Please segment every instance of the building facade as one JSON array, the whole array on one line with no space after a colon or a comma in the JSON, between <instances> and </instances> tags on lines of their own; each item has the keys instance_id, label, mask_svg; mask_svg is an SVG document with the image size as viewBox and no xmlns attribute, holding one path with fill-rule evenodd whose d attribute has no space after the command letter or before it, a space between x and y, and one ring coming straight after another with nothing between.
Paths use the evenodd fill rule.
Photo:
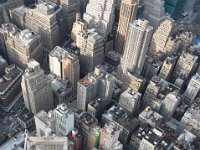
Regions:
<instances>
[{"instance_id":1,"label":"building facade","mask_svg":"<svg viewBox=\"0 0 200 150\"><path fill-rule=\"evenodd\" d=\"M122 54L124 53L124 49L126 40L129 27L129 23L131 23L136 17L137 12L138 2L137 0L122 0L121 5L120 11L119 24L118 22L117 36L115 41L115 45L116 45L114 48L116 51Z\"/></svg>"},{"instance_id":2,"label":"building facade","mask_svg":"<svg viewBox=\"0 0 200 150\"><path fill-rule=\"evenodd\" d=\"M51 86L51 82L44 73L44 70L40 68L40 64L34 60L30 60L28 64L28 67L22 77L22 82L21 82L23 97L24 97L24 101L26 108L33 112L35 114L40 111L43 110L47 111L52 109L53 107L53 96Z\"/></svg>"}]
</instances>

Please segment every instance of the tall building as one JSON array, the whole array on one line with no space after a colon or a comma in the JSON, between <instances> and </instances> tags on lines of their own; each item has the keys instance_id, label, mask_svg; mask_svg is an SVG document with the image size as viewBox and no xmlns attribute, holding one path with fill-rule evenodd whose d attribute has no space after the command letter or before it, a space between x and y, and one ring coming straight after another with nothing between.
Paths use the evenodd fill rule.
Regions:
<instances>
[{"instance_id":1,"label":"tall building","mask_svg":"<svg viewBox=\"0 0 200 150\"><path fill-rule=\"evenodd\" d=\"M120 53L122 54L124 53L124 49L127 36L129 25L136 17L138 4L138 0L122 0L121 4L120 13L119 22L118 24L117 35L115 43L115 50Z\"/></svg>"},{"instance_id":2,"label":"tall building","mask_svg":"<svg viewBox=\"0 0 200 150\"><path fill-rule=\"evenodd\" d=\"M25 3L24 2L23 0L3 0L1 1L0 2L0 25L4 23L8 23L10 21L8 15L9 17L8 12L8 11L20 6L21 6Z\"/></svg>"},{"instance_id":3,"label":"tall building","mask_svg":"<svg viewBox=\"0 0 200 150\"><path fill-rule=\"evenodd\" d=\"M75 95L77 91L77 82L79 81L80 77L80 68L78 56L58 46L56 46L51 52L49 55L50 72L56 75L57 77L62 79L63 80L67 80L71 82L73 89L73 95Z\"/></svg>"},{"instance_id":4,"label":"tall building","mask_svg":"<svg viewBox=\"0 0 200 150\"><path fill-rule=\"evenodd\" d=\"M107 124L103 127L105 128L102 128L100 140L100 145L99 149L102 150L111 150L114 144L118 142L118 137L119 139L120 130L118 126L117 128L117 125L113 123L108 123L110 124Z\"/></svg>"},{"instance_id":5,"label":"tall building","mask_svg":"<svg viewBox=\"0 0 200 150\"><path fill-rule=\"evenodd\" d=\"M87 108L88 103L95 100L97 98L101 98L106 100L110 100L112 98L112 94L114 89L115 79L115 77L109 74L103 70L101 66L97 66L95 69L95 71L89 74L78 82L77 93L77 107L80 109L86 110Z\"/></svg>"},{"instance_id":6,"label":"tall building","mask_svg":"<svg viewBox=\"0 0 200 150\"><path fill-rule=\"evenodd\" d=\"M41 4L34 5L30 7L26 7L22 6L12 10L11 15L12 22L18 26L20 26L23 28L27 28L31 30L40 34L41 35L41 39L43 46L45 59L48 60L48 55L54 47L59 45L62 40L64 39L62 34L67 34L63 31L64 29L62 28L65 28L61 12L61 7L57 5L54 3L39 3Z\"/></svg>"},{"instance_id":7,"label":"tall building","mask_svg":"<svg viewBox=\"0 0 200 150\"><path fill-rule=\"evenodd\" d=\"M175 67L174 71L172 75L173 79L175 80L179 77L184 76L182 77L188 78L194 71L195 70L198 57L190 53L183 51Z\"/></svg>"},{"instance_id":8,"label":"tall building","mask_svg":"<svg viewBox=\"0 0 200 150\"><path fill-rule=\"evenodd\" d=\"M123 81L124 80L124 76L129 72L135 75L141 75L141 73L142 73L146 55L147 53L151 38L152 34L152 27L148 25L148 21L146 20L141 20L139 19L132 22L129 26L128 34L123 56L121 60L121 65L119 71L120 77Z\"/></svg>"},{"instance_id":9,"label":"tall building","mask_svg":"<svg viewBox=\"0 0 200 150\"><path fill-rule=\"evenodd\" d=\"M21 68L24 69L27 67L27 62L28 64L29 60L34 59L40 63L42 64L43 53L42 50L42 45L41 36L38 34L27 29L23 30L19 30L15 25L10 23L5 23L7 24L3 24L1 30L4 36L7 52L8 57L9 61L11 64L15 64Z\"/></svg>"},{"instance_id":10,"label":"tall building","mask_svg":"<svg viewBox=\"0 0 200 150\"><path fill-rule=\"evenodd\" d=\"M71 30L72 30L73 24L75 21L76 17L76 13L80 11L80 0L60 0L60 4L62 7L62 13L64 21L65 25L66 24L65 28L66 28L68 34L70 34Z\"/></svg>"},{"instance_id":11,"label":"tall building","mask_svg":"<svg viewBox=\"0 0 200 150\"><path fill-rule=\"evenodd\" d=\"M189 103L189 104L193 103L193 102L197 96L199 92L200 88L200 76L198 73L194 75L191 79L184 94L184 98L185 102Z\"/></svg>"},{"instance_id":12,"label":"tall building","mask_svg":"<svg viewBox=\"0 0 200 150\"><path fill-rule=\"evenodd\" d=\"M28 67L22 77L22 84L21 82L23 97L24 97L24 101L26 108L33 112L35 114L40 111L43 110L47 111L52 109L53 107L53 98L51 86L51 82L44 73L44 70L40 68L40 64L34 60L30 60L28 64Z\"/></svg>"},{"instance_id":13,"label":"tall building","mask_svg":"<svg viewBox=\"0 0 200 150\"><path fill-rule=\"evenodd\" d=\"M159 112L159 115L160 113L163 117L163 120L166 121L168 121L173 115L176 109L177 108L180 101L180 98L175 94L177 93L169 93L162 102L161 105Z\"/></svg>"},{"instance_id":14,"label":"tall building","mask_svg":"<svg viewBox=\"0 0 200 150\"><path fill-rule=\"evenodd\" d=\"M104 42L103 37L98 34L98 33L93 30L95 29L90 29L92 30L86 30L82 32L80 32L77 36L77 47L80 48L80 60L81 74L86 75L91 72L94 71L95 67L96 66L101 64L104 60Z\"/></svg>"},{"instance_id":15,"label":"tall building","mask_svg":"<svg viewBox=\"0 0 200 150\"><path fill-rule=\"evenodd\" d=\"M26 136L25 141L24 150L68 150L68 139L67 137L47 136L49 137L32 137Z\"/></svg>"},{"instance_id":16,"label":"tall building","mask_svg":"<svg viewBox=\"0 0 200 150\"><path fill-rule=\"evenodd\" d=\"M158 27L158 28L153 35L149 50L150 55L154 55L159 52L161 52L166 53L164 49L169 37L170 37L171 32L174 26L174 21L169 18L165 19Z\"/></svg>"},{"instance_id":17,"label":"tall building","mask_svg":"<svg viewBox=\"0 0 200 150\"><path fill-rule=\"evenodd\" d=\"M108 34L110 34L111 33L114 21L115 2L115 0L100 0L102 1L96 0L90 0L86 8L86 12L84 13L83 18L88 24L89 28L95 28L95 29L99 35L100 35L104 38L107 38Z\"/></svg>"},{"instance_id":18,"label":"tall building","mask_svg":"<svg viewBox=\"0 0 200 150\"><path fill-rule=\"evenodd\" d=\"M185 5L187 1L188 0L164 0L165 2L165 11L170 14L173 19L176 20L180 19L181 16L184 12Z\"/></svg>"},{"instance_id":19,"label":"tall building","mask_svg":"<svg viewBox=\"0 0 200 150\"><path fill-rule=\"evenodd\" d=\"M144 10L143 15L144 19L148 20L149 21L149 25L153 27L154 31L155 31L162 21L166 18L165 9L164 4L166 3L162 0L144 0Z\"/></svg>"}]
</instances>

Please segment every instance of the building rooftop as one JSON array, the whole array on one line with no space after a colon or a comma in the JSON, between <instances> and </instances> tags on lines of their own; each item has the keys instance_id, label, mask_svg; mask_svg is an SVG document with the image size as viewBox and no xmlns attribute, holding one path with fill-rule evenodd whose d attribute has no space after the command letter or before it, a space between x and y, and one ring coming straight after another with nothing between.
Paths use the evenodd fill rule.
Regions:
<instances>
[{"instance_id":1,"label":"building rooftop","mask_svg":"<svg viewBox=\"0 0 200 150\"><path fill-rule=\"evenodd\" d=\"M14 84L20 79L23 73L23 70L22 70L13 64L14 65L11 65L7 66L5 70L5 74L3 75L1 75L0 80L0 93L1 95L6 93L13 85Z\"/></svg>"},{"instance_id":2,"label":"building rooftop","mask_svg":"<svg viewBox=\"0 0 200 150\"><path fill-rule=\"evenodd\" d=\"M4 31L9 33L15 40L16 41L20 43L25 45L26 46L31 45L33 41L38 40L39 40L40 36L40 35L36 33L31 31L28 29L21 30L16 27L16 26L11 23L4 23L6 24L2 24L2 28Z\"/></svg>"},{"instance_id":3,"label":"building rooftop","mask_svg":"<svg viewBox=\"0 0 200 150\"><path fill-rule=\"evenodd\" d=\"M53 79L51 83L51 84L53 91L54 91L60 94L60 93L64 93L70 91L68 90L72 90L72 87L69 81L65 80L66 81L58 79L56 78L57 79Z\"/></svg>"},{"instance_id":4,"label":"building rooftop","mask_svg":"<svg viewBox=\"0 0 200 150\"><path fill-rule=\"evenodd\" d=\"M139 120L140 120L144 123L146 122L147 123L154 127L157 125L159 125L161 123L163 116L154 111L148 106L149 107L146 107L144 111L139 114Z\"/></svg>"},{"instance_id":5,"label":"building rooftop","mask_svg":"<svg viewBox=\"0 0 200 150\"><path fill-rule=\"evenodd\" d=\"M92 126L97 124L97 119L95 118L87 112L80 110L78 110L75 114L75 116L78 120L79 118L79 122L80 121L88 126Z\"/></svg>"}]
</instances>

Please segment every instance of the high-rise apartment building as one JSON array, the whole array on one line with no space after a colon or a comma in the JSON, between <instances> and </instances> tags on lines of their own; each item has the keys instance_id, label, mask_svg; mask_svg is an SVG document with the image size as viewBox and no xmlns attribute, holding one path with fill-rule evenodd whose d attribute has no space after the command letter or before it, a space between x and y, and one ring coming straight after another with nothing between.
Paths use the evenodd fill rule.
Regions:
<instances>
[{"instance_id":1,"label":"high-rise apartment building","mask_svg":"<svg viewBox=\"0 0 200 150\"><path fill-rule=\"evenodd\" d=\"M94 71L95 66L99 65L103 62L104 58L104 42L103 37L98 34L94 29L90 29L92 30L86 30L82 32L80 32L77 36L77 47L80 48L80 60L81 74L86 75L91 72Z\"/></svg>"},{"instance_id":2,"label":"high-rise apartment building","mask_svg":"<svg viewBox=\"0 0 200 150\"><path fill-rule=\"evenodd\" d=\"M68 80L71 82L73 89L73 95L75 95L77 91L77 82L79 81L80 77L80 68L78 56L58 46L56 46L51 52L49 55L49 57L50 69L51 73L55 74L57 77L62 79L63 80Z\"/></svg>"},{"instance_id":3,"label":"high-rise apartment building","mask_svg":"<svg viewBox=\"0 0 200 150\"><path fill-rule=\"evenodd\" d=\"M24 69L27 67L27 62L28 64L29 60L34 59L40 63L42 64L43 53L42 52L42 47L41 36L38 34L27 29L23 30L19 30L15 25L10 23L5 23L7 24L3 24L1 30L4 36L7 52L8 57L9 61L11 64L15 64L21 68Z\"/></svg>"},{"instance_id":4,"label":"high-rise apartment building","mask_svg":"<svg viewBox=\"0 0 200 150\"><path fill-rule=\"evenodd\" d=\"M166 19L160 24L158 28L153 35L151 43L149 50L150 55L154 55L159 52L167 53L164 51L165 46L167 42L171 32L174 26L174 21L169 18L168 18Z\"/></svg>"},{"instance_id":5,"label":"high-rise apartment building","mask_svg":"<svg viewBox=\"0 0 200 150\"><path fill-rule=\"evenodd\" d=\"M141 75L141 73L142 73L146 55L147 53L151 38L152 34L152 27L148 25L148 21L147 20L143 20L139 19L132 22L129 26L127 39L124 51L124 54L121 60L121 65L119 69L119 75L122 80L124 80L125 75L129 72L135 75Z\"/></svg>"},{"instance_id":6,"label":"high-rise apartment building","mask_svg":"<svg viewBox=\"0 0 200 150\"><path fill-rule=\"evenodd\" d=\"M102 150L111 150L114 144L118 142L118 140L120 132L120 128L115 124L111 122L111 123L105 125L104 128L102 128L100 140L100 145L99 149Z\"/></svg>"},{"instance_id":7,"label":"high-rise apartment building","mask_svg":"<svg viewBox=\"0 0 200 150\"><path fill-rule=\"evenodd\" d=\"M193 102L197 96L198 92L199 94L200 86L200 76L197 72L191 79L184 94L184 98L185 102L190 103L188 104L192 103L193 103Z\"/></svg>"},{"instance_id":8,"label":"high-rise apartment building","mask_svg":"<svg viewBox=\"0 0 200 150\"><path fill-rule=\"evenodd\" d=\"M33 112L35 114L40 111L43 110L47 111L52 109L53 107L53 98L51 86L51 82L44 73L44 70L40 68L40 64L34 60L30 60L28 64L28 67L22 77L22 84L21 82L23 97L24 97L24 101L26 108Z\"/></svg>"},{"instance_id":9,"label":"high-rise apartment building","mask_svg":"<svg viewBox=\"0 0 200 150\"><path fill-rule=\"evenodd\" d=\"M72 29L73 23L75 22L76 14L76 13L80 11L80 0L59 0L60 4L62 7L62 13L65 25L65 30L63 31L66 31L69 35Z\"/></svg>"},{"instance_id":10,"label":"high-rise apartment building","mask_svg":"<svg viewBox=\"0 0 200 150\"><path fill-rule=\"evenodd\" d=\"M176 109L177 108L180 101L180 98L175 94L177 93L169 93L162 102L161 105L159 112L159 115L160 113L163 117L163 120L166 121L168 121L173 115Z\"/></svg>"},{"instance_id":11,"label":"high-rise apartment building","mask_svg":"<svg viewBox=\"0 0 200 150\"><path fill-rule=\"evenodd\" d=\"M126 40L129 27L129 25L136 17L138 4L138 0L122 0L121 4L120 13L119 22L117 31L117 35L115 43L115 50L120 53L123 54L124 52L125 42Z\"/></svg>"},{"instance_id":12,"label":"high-rise apartment building","mask_svg":"<svg viewBox=\"0 0 200 150\"><path fill-rule=\"evenodd\" d=\"M174 71L172 75L173 79L175 80L179 77L184 76L182 77L188 78L194 71L195 70L198 57L190 53L183 51L183 52L178 60L178 61L175 67Z\"/></svg>"},{"instance_id":13,"label":"high-rise apartment building","mask_svg":"<svg viewBox=\"0 0 200 150\"><path fill-rule=\"evenodd\" d=\"M106 100L110 100L112 98L112 94L114 89L115 79L115 77L109 74L103 70L101 66L97 66L95 69L95 71L89 74L78 82L77 93L77 107L80 109L86 110L87 108L88 103L96 99L97 98L101 98Z\"/></svg>"},{"instance_id":14,"label":"high-rise apartment building","mask_svg":"<svg viewBox=\"0 0 200 150\"><path fill-rule=\"evenodd\" d=\"M114 21L115 2L115 0L100 0L102 1L96 0L90 0L86 8L86 12L84 13L83 18L88 24L89 28L95 28L95 29L99 35L100 35L104 38L107 38L108 34L110 34L112 30L112 28Z\"/></svg>"},{"instance_id":15,"label":"high-rise apartment building","mask_svg":"<svg viewBox=\"0 0 200 150\"><path fill-rule=\"evenodd\" d=\"M162 0L144 0L144 10L143 15L144 19L148 20L149 21L149 25L153 27L154 31L155 31L162 21L166 18L165 9L164 4L166 3Z\"/></svg>"},{"instance_id":16,"label":"high-rise apartment building","mask_svg":"<svg viewBox=\"0 0 200 150\"><path fill-rule=\"evenodd\" d=\"M21 6L25 3L24 2L23 0L3 0L1 1L0 2L0 25L4 23L8 23L10 21L8 16L9 16L7 12L8 11L20 6Z\"/></svg>"}]
</instances>

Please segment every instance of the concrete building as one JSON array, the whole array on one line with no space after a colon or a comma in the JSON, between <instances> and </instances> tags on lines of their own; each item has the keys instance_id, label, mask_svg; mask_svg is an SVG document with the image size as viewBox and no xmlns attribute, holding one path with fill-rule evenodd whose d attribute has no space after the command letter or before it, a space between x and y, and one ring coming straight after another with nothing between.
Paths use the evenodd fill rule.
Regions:
<instances>
[{"instance_id":1,"label":"concrete building","mask_svg":"<svg viewBox=\"0 0 200 150\"><path fill-rule=\"evenodd\" d=\"M172 75L173 79L175 80L179 77L184 76L182 77L188 78L194 71L195 70L198 57L190 53L184 51L181 55L180 58L179 58L174 70L173 74Z\"/></svg>"},{"instance_id":2,"label":"concrete building","mask_svg":"<svg viewBox=\"0 0 200 150\"><path fill-rule=\"evenodd\" d=\"M63 31L65 31L69 34L70 34L73 26L73 24L75 21L76 17L76 13L79 12L80 12L80 0L60 0L60 4L62 7L62 13L64 21L65 26L65 30Z\"/></svg>"},{"instance_id":3,"label":"concrete building","mask_svg":"<svg viewBox=\"0 0 200 150\"><path fill-rule=\"evenodd\" d=\"M102 130L101 132L100 145L99 149L102 150L111 150L114 144L115 144L120 141L118 141L118 140L120 132L120 129L113 123L108 123L110 124L106 124ZM123 149L123 145L121 143L120 148L121 146L121 150ZM119 148L118 150L120 150Z\"/></svg>"},{"instance_id":4,"label":"concrete building","mask_svg":"<svg viewBox=\"0 0 200 150\"><path fill-rule=\"evenodd\" d=\"M34 60L30 60L28 64L28 67L22 77L22 84L21 82L23 97L24 97L24 101L26 108L33 112L35 114L40 111L43 110L47 111L52 109L53 107L53 96L51 86L51 82L44 73L44 70L40 68L40 64Z\"/></svg>"},{"instance_id":5,"label":"concrete building","mask_svg":"<svg viewBox=\"0 0 200 150\"><path fill-rule=\"evenodd\" d=\"M81 74L86 75L91 72L94 71L95 67L96 66L101 64L104 60L104 42L103 37L98 34L94 29L90 29L92 30L85 30L77 35L77 47L80 48L80 60Z\"/></svg>"},{"instance_id":6,"label":"concrete building","mask_svg":"<svg viewBox=\"0 0 200 150\"><path fill-rule=\"evenodd\" d=\"M115 78L114 76L109 74L103 70L101 66L97 66L95 69L95 71L89 74L78 82L77 93L77 108L81 109L86 110L87 108L88 103L96 99L97 98L101 98L106 100L110 100L112 97L113 89L114 91Z\"/></svg>"},{"instance_id":7,"label":"concrete building","mask_svg":"<svg viewBox=\"0 0 200 150\"><path fill-rule=\"evenodd\" d=\"M166 121L168 121L173 115L175 111L178 106L180 101L180 97L177 96L176 93L169 93L162 102L161 105L159 112L159 115L160 113L163 117L163 120Z\"/></svg>"},{"instance_id":8,"label":"concrete building","mask_svg":"<svg viewBox=\"0 0 200 150\"><path fill-rule=\"evenodd\" d=\"M90 0L86 8L86 12L84 13L83 18L88 24L89 28L95 28L96 32L101 36L106 39L108 36L112 31L113 24L114 22L115 0L100 0L102 1L96 0Z\"/></svg>"},{"instance_id":9,"label":"concrete building","mask_svg":"<svg viewBox=\"0 0 200 150\"><path fill-rule=\"evenodd\" d=\"M49 137L36 137L26 136L25 141L24 150L68 150L68 139L67 137L47 136Z\"/></svg>"},{"instance_id":10,"label":"concrete building","mask_svg":"<svg viewBox=\"0 0 200 150\"><path fill-rule=\"evenodd\" d=\"M42 50L42 45L41 36L38 34L27 29L23 30L19 30L15 25L10 23L5 23L7 24L3 24L1 30L2 31L4 35L7 52L8 57L9 61L11 64L15 64L21 68L24 69L27 67L27 62L28 64L29 60L34 59L40 63L42 64L43 53Z\"/></svg>"},{"instance_id":11,"label":"concrete building","mask_svg":"<svg viewBox=\"0 0 200 150\"><path fill-rule=\"evenodd\" d=\"M159 77L167 81L169 81L175 66L177 60L177 56L172 55L168 57L167 57L164 62L162 66L158 75Z\"/></svg>"},{"instance_id":12,"label":"concrete building","mask_svg":"<svg viewBox=\"0 0 200 150\"><path fill-rule=\"evenodd\" d=\"M154 31L156 30L162 21L166 18L165 9L164 4L166 3L162 0L143 0L144 6L144 10L143 15L144 19L145 19L149 21L149 25L152 26Z\"/></svg>"},{"instance_id":13,"label":"concrete building","mask_svg":"<svg viewBox=\"0 0 200 150\"><path fill-rule=\"evenodd\" d=\"M3 73L0 79L0 104L1 108L5 111L9 111L15 103L16 101L19 97L21 91L21 87L20 85L23 72L23 70L22 70L13 64L8 66L4 69L5 73Z\"/></svg>"},{"instance_id":14,"label":"concrete building","mask_svg":"<svg viewBox=\"0 0 200 150\"><path fill-rule=\"evenodd\" d=\"M169 37L166 43L164 48L164 52L168 54L173 54L174 52L178 53L181 46L181 42L182 44L181 40L177 40L171 37Z\"/></svg>"},{"instance_id":15,"label":"concrete building","mask_svg":"<svg viewBox=\"0 0 200 150\"><path fill-rule=\"evenodd\" d=\"M6 23L10 22L9 18L8 15L9 17L8 11L20 6L21 6L25 3L24 2L23 0L2 0L0 3L0 25L4 23Z\"/></svg>"},{"instance_id":16,"label":"concrete building","mask_svg":"<svg viewBox=\"0 0 200 150\"><path fill-rule=\"evenodd\" d=\"M119 75L121 80L125 80L124 79L128 71L134 75L141 75L141 74L143 70L145 59L147 53L151 38L152 34L152 27L148 25L148 21L139 19L134 21L129 25L129 26L127 39L124 51L124 54L121 60L121 65L119 69ZM134 36L137 35L139 36Z\"/></svg>"},{"instance_id":17,"label":"concrete building","mask_svg":"<svg viewBox=\"0 0 200 150\"><path fill-rule=\"evenodd\" d=\"M73 90L73 96L75 96L77 91L77 82L79 81L80 77L80 66L78 56L72 53L67 51L67 50L62 48L58 46L56 46L51 52L49 55L50 72L56 75L57 77L62 79L63 80L67 80L71 82Z\"/></svg>"},{"instance_id":18,"label":"concrete building","mask_svg":"<svg viewBox=\"0 0 200 150\"><path fill-rule=\"evenodd\" d=\"M194 75L191 79L184 94L184 98L185 102L190 104L193 103L199 92L200 88L200 76L198 73Z\"/></svg>"},{"instance_id":19,"label":"concrete building","mask_svg":"<svg viewBox=\"0 0 200 150\"><path fill-rule=\"evenodd\" d=\"M185 113L181 120L179 127L179 128L183 130L185 128L193 133L195 133L195 135L199 136L200 134L200 120L199 113L200 109L199 107L200 103L200 99L196 99L198 100L193 104L191 106Z\"/></svg>"},{"instance_id":20,"label":"concrete building","mask_svg":"<svg viewBox=\"0 0 200 150\"><path fill-rule=\"evenodd\" d=\"M155 127L160 125L162 121L163 117L163 116L158 113L151 108L152 107L147 106L139 115L139 118L138 118L143 124L147 124L151 126L151 127Z\"/></svg>"},{"instance_id":21,"label":"concrete building","mask_svg":"<svg viewBox=\"0 0 200 150\"><path fill-rule=\"evenodd\" d=\"M129 113L133 115L133 114L138 112L139 110L140 104L141 94L138 92L136 92L130 89L128 89L122 93L119 100L119 105L123 107L124 109L128 110Z\"/></svg>"},{"instance_id":22,"label":"concrete building","mask_svg":"<svg viewBox=\"0 0 200 150\"><path fill-rule=\"evenodd\" d=\"M154 55L156 55L156 53L160 52L167 53L163 50L166 50L164 49L169 37L170 37L172 30L174 26L174 21L172 19L168 18L166 18L158 27L155 31L155 33L153 35L150 46L149 50L149 54L153 56Z\"/></svg>"},{"instance_id":23,"label":"concrete building","mask_svg":"<svg viewBox=\"0 0 200 150\"><path fill-rule=\"evenodd\" d=\"M121 4L120 13L119 21L118 25L116 41L115 40L115 45L114 49L118 52L122 54L124 53L124 49L127 36L129 27L129 25L136 17L138 5L138 0L122 0Z\"/></svg>"},{"instance_id":24,"label":"concrete building","mask_svg":"<svg viewBox=\"0 0 200 150\"><path fill-rule=\"evenodd\" d=\"M64 26L65 28L61 12L61 7L57 5L54 3L39 3L41 4L34 5L31 7L26 7L22 6L15 9L11 12L12 16L11 18L12 18L13 23L24 28L27 28L31 30L40 34L41 35L41 39L43 46L45 59L48 60L48 55L54 47L59 45L63 38L59 38L62 37L65 33L63 30ZM21 18L19 23L19 18Z\"/></svg>"}]
</instances>

